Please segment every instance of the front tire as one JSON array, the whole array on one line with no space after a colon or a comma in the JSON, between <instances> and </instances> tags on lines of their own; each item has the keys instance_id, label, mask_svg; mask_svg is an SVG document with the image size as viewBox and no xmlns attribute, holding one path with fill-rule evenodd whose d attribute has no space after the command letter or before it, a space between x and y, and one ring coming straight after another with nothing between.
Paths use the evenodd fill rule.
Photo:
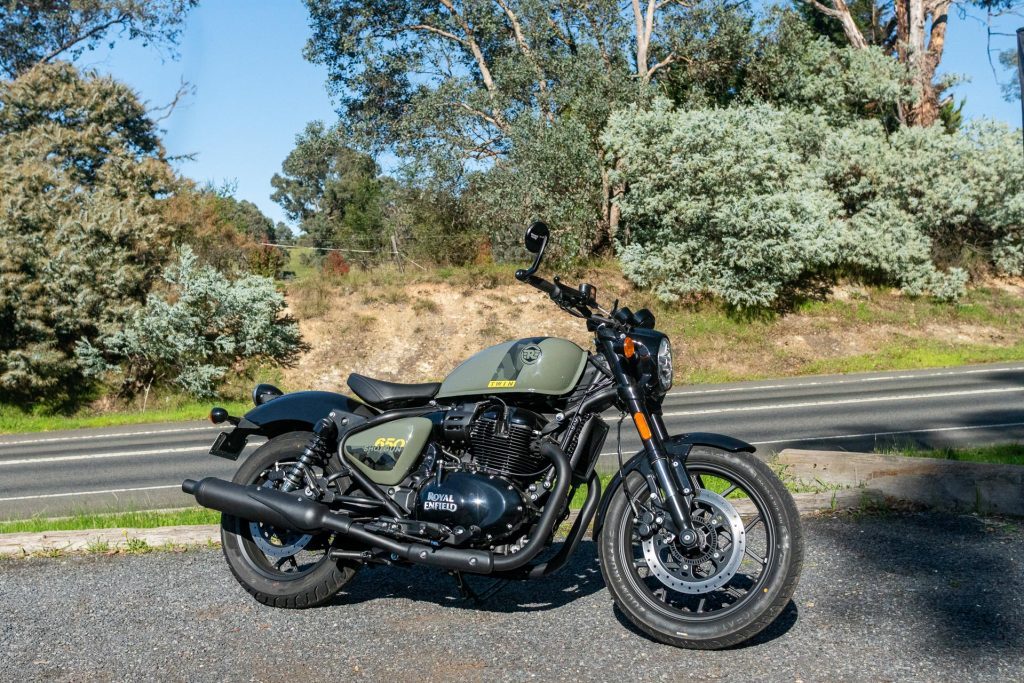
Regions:
<instances>
[{"instance_id":1,"label":"front tire","mask_svg":"<svg viewBox=\"0 0 1024 683\"><path fill-rule=\"evenodd\" d=\"M749 454L699 447L689 455L686 464L696 494L708 490L694 506L695 528L704 523L699 535L707 548L683 548L666 527L653 532L642 524L646 519L644 507L652 504L646 479L636 470L625 477L629 498L621 485L609 493L611 498L598 539L599 555L603 577L616 605L638 629L661 643L692 649L719 649L737 645L760 633L783 611L795 592L803 560L804 548L802 529L794 501L777 476L764 463ZM653 516L667 521L668 516L654 507ZM633 505L642 518L639 533ZM732 552L729 563L723 560Z\"/></svg>"},{"instance_id":2,"label":"front tire","mask_svg":"<svg viewBox=\"0 0 1024 683\"><path fill-rule=\"evenodd\" d=\"M282 608L304 608L318 606L328 601L355 576L359 565L331 560L328 554L335 542L330 533L315 535L307 540L300 534L266 528L224 513L221 524L222 550L234 577L257 601L270 606ZM266 482L301 455L312 434L308 432L292 432L272 438L253 452L233 477L233 482L248 485ZM334 473L329 463L323 474ZM288 555L288 547L299 549L292 555Z\"/></svg>"}]
</instances>

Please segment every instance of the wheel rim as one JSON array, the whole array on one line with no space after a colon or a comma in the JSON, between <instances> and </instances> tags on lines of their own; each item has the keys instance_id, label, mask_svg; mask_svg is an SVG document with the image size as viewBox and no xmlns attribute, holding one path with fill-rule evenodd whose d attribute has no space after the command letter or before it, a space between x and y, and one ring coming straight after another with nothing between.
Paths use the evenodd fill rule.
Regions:
<instances>
[{"instance_id":1,"label":"wheel rim","mask_svg":"<svg viewBox=\"0 0 1024 683\"><path fill-rule=\"evenodd\" d=\"M238 535L241 555L255 571L274 581L295 581L307 576L329 558L329 552L333 544L334 534L303 534L290 530L277 529L271 525L225 516L232 520L231 529ZM278 486L287 468L294 464L295 460L282 460L274 463L246 484ZM318 467L313 467L314 476L320 476L324 473Z\"/></svg>"},{"instance_id":2,"label":"wheel rim","mask_svg":"<svg viewBox=\"0 0 1024 683\"><path fill-rule=\"evenodd\" d=\"M698 502L703 497L707 502L723 499L734 509L739 506L738 517L743 530L736 566L727 577L716 572L710 578L723 576L723 580L708 580L702 592L693 588L703 582L695 580L688 583L680 579L688 578L684 572L669 576L652 561L652 544L641 538L636 531L632 506L628 506L620 521L618 550L625 570L624 575L635 591L651 609L673 619L694 622L714 621L734 612L760 592L775 566L777 542L776 521L764 499L744 477L728 469L709 463L687 464ZM636 505L644 504L650 493L646 485L641 485L638 490L630 492ZM678 563L694 557L681 556L678 548L667 548L663 540L660 552L673 554ZM721 560L727 570L730 556ZM665 562L665 569L672 570L672 562Z\"/></svg>"}]
</instances>

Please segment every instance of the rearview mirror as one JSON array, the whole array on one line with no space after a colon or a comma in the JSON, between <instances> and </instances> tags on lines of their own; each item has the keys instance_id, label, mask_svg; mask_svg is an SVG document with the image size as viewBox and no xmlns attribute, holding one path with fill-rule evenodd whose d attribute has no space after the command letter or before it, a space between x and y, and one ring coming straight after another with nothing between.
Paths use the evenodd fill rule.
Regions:
<instances>
[{"instance_id":1,"label":"rearview mirror","mask_svg":"<svg viewBox=\"0 0 1024 683\"><path fill-rule=\"evenodd\" d=\"M525 234L524 240L526 249L531 253L537 254L541 252L546 244L550 233L548 226L544 222L536 221L529 226Z\"/></svg>"}]
</instances>

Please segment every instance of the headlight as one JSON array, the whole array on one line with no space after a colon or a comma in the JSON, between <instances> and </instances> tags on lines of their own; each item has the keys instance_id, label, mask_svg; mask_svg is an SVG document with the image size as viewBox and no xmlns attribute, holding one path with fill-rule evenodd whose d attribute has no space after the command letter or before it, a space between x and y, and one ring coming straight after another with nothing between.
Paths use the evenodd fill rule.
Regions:
<instances>
[{"instance_id":1,"label":"headlight","mask_svg":"<svg viewBox=\"0 0 1024 683\"><path fill-rule=\"evenodd\" d=\"M673 379L673 367L671 343L667 337L664 337L660 343L657 356L658 376L661 389L667 392L672 387Z\"/></svg>"}]
</instances>

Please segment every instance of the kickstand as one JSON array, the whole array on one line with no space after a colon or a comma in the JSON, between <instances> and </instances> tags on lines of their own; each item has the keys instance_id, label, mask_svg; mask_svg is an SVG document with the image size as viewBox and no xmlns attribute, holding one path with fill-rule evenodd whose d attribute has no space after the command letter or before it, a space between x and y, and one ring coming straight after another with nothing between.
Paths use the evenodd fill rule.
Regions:
<instances>
[{"instance_id":1,"label":"kickstand","mask_svg":"<svg viewBox=\"0 0 1024 683\"><path fill-rule=\"evenodd\" d=\"M475 592L469 585L461 571L453 571L451 573L463 598L479 604L492 597L505 587L510 581L506 579L497 579L486 589L480 593Z\"/></svg>"}]
</instances>

